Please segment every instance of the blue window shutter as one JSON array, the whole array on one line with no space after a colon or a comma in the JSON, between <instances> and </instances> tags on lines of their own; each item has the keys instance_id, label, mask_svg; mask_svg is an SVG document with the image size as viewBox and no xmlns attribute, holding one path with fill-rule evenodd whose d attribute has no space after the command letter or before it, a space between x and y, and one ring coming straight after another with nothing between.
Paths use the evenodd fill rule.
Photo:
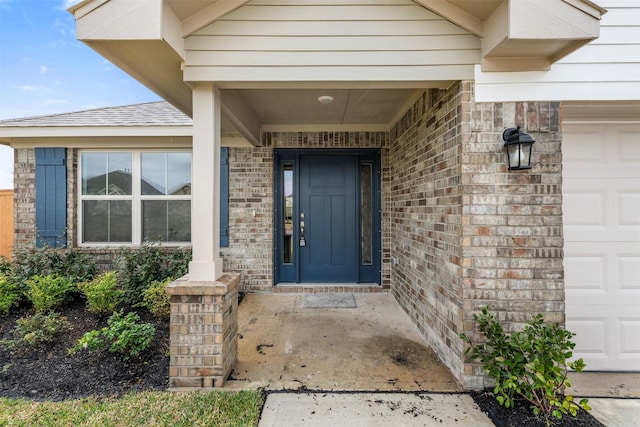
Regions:
<instances>
[{"instance_id":1,"label":"blue window shutter","mask_svg":"<svg viewBox=\"0 0 640 427\"><path fill-rule=\"evenodd\" d=\"M36 246L41 247L46 245L50 247L66 247L67 195L66 187L67 183L66 176L66 148L35 148L36 178Z\"/></svg>"},{"instance_id":2,"label":"blue window shutter","mask_svg":"<svg viewBox=\"0 0 640 427\"><path fill-rule=\"evenodd\" d=\"M220 224L220 247L229 247L229 174L228 151L228 147L222 147L220 150Z\"/></svg>"}]
</instances>

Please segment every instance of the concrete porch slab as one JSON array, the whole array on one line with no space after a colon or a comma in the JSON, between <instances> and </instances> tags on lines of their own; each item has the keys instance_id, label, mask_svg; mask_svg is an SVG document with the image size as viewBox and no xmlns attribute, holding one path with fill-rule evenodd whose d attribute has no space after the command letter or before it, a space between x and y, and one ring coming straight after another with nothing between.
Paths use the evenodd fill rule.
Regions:
<instances>
[{"instance_id":1,"label":"concrete porch slab","mask_svg":"<svg viewBox=\"0 0 640 427\"><path fill-rule=\"evenodd\" d=\"M248 294L239 306L238 317L238 362L224 389L256 389L262 386L268 390L413 391L455 392L463 389L421 337L415 327L390 294L386 293L355 294L356 308L303 308L303 294Z\"/></svg>"}]
</instances>

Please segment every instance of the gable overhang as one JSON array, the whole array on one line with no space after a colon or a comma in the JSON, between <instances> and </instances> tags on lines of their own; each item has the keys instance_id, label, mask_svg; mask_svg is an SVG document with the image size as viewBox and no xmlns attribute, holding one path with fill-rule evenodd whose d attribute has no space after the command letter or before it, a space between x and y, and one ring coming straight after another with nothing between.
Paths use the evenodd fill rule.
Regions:
<instances>
[{"instance_id":1,"label":"gable overhang","mask_svg":"<svg viewBox=\"0 0 640 427\"><path fill-rule=\"evenodd\" d=\"M85 43L163 98L188 115L192 115L192 92L194 85L200 82L213 82L222 90L222 110L223 130L242 138L254 145L260 145L260 131L278 123L265 123L249 96L249 90L271 90L273 105L279 104L276 95L290 90L311 91L328 89L381 91L448 87L454 80L473 80L474 64L484 72L509 71L548 71L553 63L599 36L600 18L606 11L589 0L411 0L416 4L460 28L460 33L477 39L477 58L462 64L445 63L427 70L407 62L407 73L398 76L384 67L352 67L342 66L320 68L312 63L307 67L274 65L259 69L250 65L251 48L246 53L247 66L243 68L217 67L214 74L203 67L194 67L189 61L197 55L185 49L189 39L207 27L251 3L247 0L86 0L68 9L77 21L77 38ZM391 124L381 122L368 124L370 129ZM475 54L467 50L465 62ZM410 55L401 57L413 60Z\"/></svg>"},{"instance_id":2,"label":"gable overhang","mask_svg":"<svg viewBox=\"0 0 640 427\"><path fill-rule=\"evenodd\" d=\"M600 20L606 10L588 0L490 0L479 2L464 0L414 0L418 3L483 39L481 63L482 71L540 71L549 70L552 64L586 44L599 37Z\"/></svg>"}]
</instances>

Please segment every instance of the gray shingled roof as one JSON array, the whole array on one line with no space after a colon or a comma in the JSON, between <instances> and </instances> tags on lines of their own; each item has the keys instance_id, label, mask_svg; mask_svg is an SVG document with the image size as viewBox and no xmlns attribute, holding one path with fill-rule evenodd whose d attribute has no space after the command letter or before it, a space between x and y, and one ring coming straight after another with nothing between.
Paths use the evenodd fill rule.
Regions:
<instances>
[{"instance_id":1,"label":"gray shingled roof","mask_svg":"<svg viewBox=\"0 0 640 427\"><path fill-rule=\"evenodd\" d=\"M3 120L0 121L0 127L74 127L111 126L117 127L138 126L192 126L192 119L165 101L110 107L58 114Z\"/></svg>"}]
</instances>

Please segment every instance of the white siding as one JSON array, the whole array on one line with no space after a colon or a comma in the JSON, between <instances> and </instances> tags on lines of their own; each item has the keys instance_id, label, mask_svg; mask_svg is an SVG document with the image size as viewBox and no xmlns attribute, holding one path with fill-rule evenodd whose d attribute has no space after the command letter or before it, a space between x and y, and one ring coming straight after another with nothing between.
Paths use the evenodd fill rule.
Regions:
<instances>
[{"instance_id":1,"label":"white siding","mask_svg":"<svg viewBox=\"0 0 640 427\"><path fill-rule=\"evenodd\" d=\"M480 42L478 38L410 0L345 1L309 0L253 0L185 39L186 60L184 73L186 81L214 81L218 82L247 81L417 81L472 79L473 67L480 60Z\"/></svg>"},{"instance_id":2,"label":"white siding","mask_svg":"<svg viewBox=\"0 0 640 427\"><path fill-rule=\"evenodd\" d=\"M619 100L640 100L640 2L631 0L597 0L598 4L609 11L602 17L600 37L592 42L554 64L549 72L519 72L515 73L493 72L483 72L478 65L475 73L476 87L476 101L485 102L540 100L592 100L596 101Z\"/></svg>"}]
</instances>

